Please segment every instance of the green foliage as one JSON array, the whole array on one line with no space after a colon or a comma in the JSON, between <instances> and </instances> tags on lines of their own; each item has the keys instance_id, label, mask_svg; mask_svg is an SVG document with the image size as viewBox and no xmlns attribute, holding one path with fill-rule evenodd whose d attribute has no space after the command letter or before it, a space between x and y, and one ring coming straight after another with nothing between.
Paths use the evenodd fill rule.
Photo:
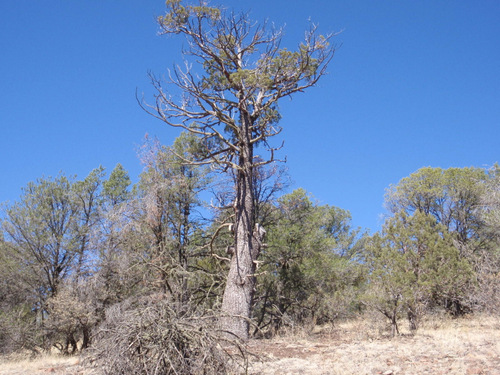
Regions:
<instances>
[{"instance_id":1,"label":"green foliage","mask_svg":"<svg viewBox=\"0 0 500 375\"><path fill-rule=\"evenodd\" d=\"M312 26L303 42L293 51L281 47L282 30L267 32L265 24L256 23L249 19L248 14L229 13L219 7L211 7L202 2L194 6L179 0L168 0L166 4L166 14L157 18L162 34L182 34L189 47L183 51L184 58L194 64L184 70L177 66L170 83L184 93L180 102L163 90L165 86L158 78L152 77L153 84L158 92L155 106L143 105L146 110L169 125L185 129L199 137L204 148L205 160L211 162L214 167L238 169L232 159L244 150L238 144L246 139L246 132L250 136L245 147L264 146L270 153L272 160L274 149L265 141L281 131L277 124L280 119L278 104L279 99L292 95L314 85L325 72L326 66L333 56L334 50L329 43L330 36L316 35L316 28Z\"/></svg>"},{"instance_id":2,"label":"green foliage","mask_svg":"<svg viewBox=\"0 0 500 375\"><path fill-rule=\"evenodd\" d=\"M20 344L32 349L36 346L47 347L56 335L64 340L74 340L75 331L67 329L67 324L53 312L50 301L60 301L61 305L60 311L64 311L72 303L59 294L71 279L85 282L95 270L91 260L94 256L91 242L93 230L101 223L101 191L104 169L100 167L94 170L83 180L77 181L62 174L55 178L42 178L27 185L20 200L5 208L5 219L2 225L6 238L1 256L5 258L6 271L5 276L13 281L12 288L24 301L9 298L7 308L11 311L23 311L13 318L13 326L18 328ZM30 333L34 340L26 340L26 335L20 334L25 331ZM75 317L75 322L84 317Z\"/></svg>"},{"instance_id":3,"label":"green foliage","mask_svg":"<svg viewBox=\"0 0 500 375\"><path fill-rule=\"evenodd\" d=\"M220 9L215 7L210 7L202 5L198 6L183 6L181 0L166 0L167 15L158 17L158 21L166 33L167 32L179 33L184 26L188 23L190 17L194 17L200 20L206 20L212 22L220 19L221 13Z\"/></svg>"},{"instance_id":4,"label":"green foliage","mask_svg":"<svg viewBox=\"0 0 500 375\"><path fill-rule=\"evenodd\" d=\"M356 307L356 302L343 300L343 294L356 294L363 279L362 268L354 259L359 239L359 231L349 227L350 216L348 212L335 207L316 205L303 189L299 189L280 198L273 216L274 224L268 227L268 247L263 251L261 273L259 285L256 316L261 327L275 330L285 324L329 321L339 316L351 313Z\"/></svg>"},{"instance_id":5,"label":"green foliage","mask_svg":"<svg viewBox=\"0 0 500 375\"><path fill-rule=\"evenodd\" d=\"M116 205L126 201L130 198L129 186L131 185L131 181L128 174L121 164L118 163L111 173L108 180L103 182L103 195L112 205Z\"/></svg>"},{"instance_id":6,"label":"green foliage","mask_svg":"<svg viewBox=\"0 0 500 375\"><path fill-rule=\"evenodd\" d=\"M381 234L374 235L369 242L366 255L366 263L370 268L369 283L369 290L365 298L365 303L379 311L391 320L394 327L393 334L397 329L397 320L404 311L410 320L410 328L417 329L418 321L428 306L438 300L440 301L452 298L459 299L466 296L460 292L467 290L466 286L471 283L474 275L470 263L460 256L458 249L454 246L452 237L444 225L437 222L434 217L416 210L411 216L402 210L387 221Z\"/></svg>"},{"instance_id":7,"label":"green foliage","mask_svg":"<svg viewBox=\"0 0 500 375\"><path fill-rule=\"evenodd\" d=\"M41 344L41 334L37 330L36 323L33 318L32 309L34 302L34 297L32 292L29 288L22 280L26 280L27 276L23 272L18 263L11 247L6 244L1 238L0 240L0 345L0 354L8 354L23 349L32 349ZM36 278L32 277L29 281L36 282Z\"/></svg>"},{"instance_id":8,"label":"green foliage","mask_svg":"<svg viewBox=\"0 0 500 375\"><path fill-rule=\"evenodd\" d=\"M78 251L78 245L74 235L77 224L78 203L74 200L72 194L73 186L71 180L62 175L54 179L47 178L39 179L36 183L30 182L26 188L20 202L15 203L6 209L6 219L3 224L3 228L6 233L18 260L30 272L40 277L41 285L37 285L40 298L44 301L48 296L56 294L59 282L69 273Z\"/></svg>"},{"instance_id":9,"label":"green foliage","mask_svg":"<svg viewBox=\"0 0 500 375\"><path fill-rule=\"evenodd\" d=\"M416 212L424 213L433 216L437 222L443 225L449 233L453 240L453 245L458 249L460 256L472 265L478 283L468 285L467 291L455 292L456 297L443 300L444 307L454 315L466 313L478 308L488 308L494 299L491 292L489 297L484 296L479 291L490 288L482 280L492 280L491 274L498 270L498 240L487 224L489 215L494 212L492 201L486 197L494 197L493 191L488 191L495 179L495 168L490 172L480 168L451 168L444 170L440 168L422 168L408 177L403 179L395 186L391 186L386 195L387 207L394 213L401 210L409 214ZM467 294L468 298L464 298L463 293Z\"/></svg>"},{"instance_id":10,"label":"green foliage","mask_svg":"<svg viewBox=\"0 0 500 375\"><path fill-rule=\"evenodd\" d=\"M209 183L207 167L199 166L185 163L185 159L191 159L196 158L201 149L197 138L189 134L182 134L171 147L162 147L156 142L147 142L142 151L142 158L145 168L140 177L134 220L134 230L139 246L143 250L142 255L143 259L154 271L150 274L152 282L159 288L170 293L177 298L182 300L188 298L187 289L188 278L187 273L191 266L191 258L195 249L191 241L195 233L201 229L202 222L198 212L201 202L198 195Z\"/></svg>"},{"instance_id":11,"label":"green foliage","mask_svg":"<svg viewBox=\"0 0 500 375\"><path fill-rule=\"evenodd\" d=\"M485 170L480 168L454 168L444 169L427 167L423 168L403 179L395 186L389 188L386 195L386 200L389 210L393 213L403 210L410 214L417 211L434 216L437 221L445 226L447 230L454 233L457 239L462 243L480 240L480 232L482 227L481 212L477 210L484 192L485 182L490 178Z\"/></svg>"},{"instance_id":12,"label":"green foliage","mask_svg":"<svg viewBox=\"0 0 500 375\"><path fill-rule=\"evenodd\" d=\"M331 36L318 36L313 25L295 52L281 47L282 30L267 32L265 25L251 21L246 14L227 13L218 7L209 7L203 2L193 6L178 0L168 0L166 15L157 18L163 34L180 34L185 38L188 48L182 52L187 62L184 69L177 66L170 76L170 87L182 93L181 99L165 92L163 82L152 75L152 82L157 91L154 105L142 104L145 110L168 125L184 129L195 135L203 149L203 160L192 160L197 163L204 162L234 178L235 195L234 248L235 255L232 259L222 306L228 331L248 339L248 323L254 291L256 261L261 251L260 233L255 233L257 213L254 192L255 177L254 170L260 166L274 162L275 149L267 141L282 131L277 124L280 118L278 101L313 86L323 74L335 51L327 43ZM258 147L267 153L266 157L256 156L255 152Z\"/></svg>"},{"instance_id":13,"label":"green foliage","mask_svg":"<svg viewBox=\"0 0 500 375\"><path fill-rule=\"evenodd\" d=\"M482 216L486 225L486 229L492 236L498 240L500 237L500 164L495 164L490 171L490 178L487 183L485 189L485 193L482 197L481 204L488 209L482 211Z\"/></svg>"}]
</instances>

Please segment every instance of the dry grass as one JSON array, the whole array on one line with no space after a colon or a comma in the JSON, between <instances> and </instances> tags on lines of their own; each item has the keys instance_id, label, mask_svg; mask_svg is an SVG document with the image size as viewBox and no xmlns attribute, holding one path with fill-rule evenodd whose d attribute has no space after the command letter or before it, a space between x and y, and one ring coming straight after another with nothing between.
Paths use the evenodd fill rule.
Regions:
<instances>
[{"instance_id":1,"label":"dry grass","mask_svg":"<svg viewBox=\"0 0 500 375\"><path fill-rule=\"evenodd\" d=\"M0 375L45 375L49 374L60 375L91 375L89 371L85 372L83 367L80 364L80 358L55 355L47 355L33 359L28 359L17 356L16 357L0 358Z\"/></svg>"},{"instance_id":2,"label":"dry grass","mask_svg":"<svg viewBox=\"0 0 500 375\"><path fill-rule=\"evenodd\" d=\"M329 375L368 374L451 374L469 375L480 374L500 375L500 318L484 318L452 320L430 320L413 336L408 333L390 340L382 328L367 320L344 323L332 328L323 328L307 338L301 335L283 337L278 339L252 342L253 351L261 355L261 361L253 363L250 373L266 375L277 374Z\"/></svg>"},{"instance_id":3,"label":"dry grass","mask_svg":"<svg viewBox=\"0 0 500 375\"><path fill-rule=\"evenodd\" d=\"M259 356L261 360L253 359L248 374L275 375L285 375L290 374L313 375L413 374L500 375L500 318L486 317L476 319L428 319L418 333L412 336L407 331L401 336L391 340L387 335L385 329L369 319L341 323L333 327L318 327L311 335L299 330L271 340L252 340L249 345L250 350ZM83 369L75 357L62 357L52 356L32 360L0 359L0 375L40 374L91 375L92 371Z\"/></svg>"}]
</instances>

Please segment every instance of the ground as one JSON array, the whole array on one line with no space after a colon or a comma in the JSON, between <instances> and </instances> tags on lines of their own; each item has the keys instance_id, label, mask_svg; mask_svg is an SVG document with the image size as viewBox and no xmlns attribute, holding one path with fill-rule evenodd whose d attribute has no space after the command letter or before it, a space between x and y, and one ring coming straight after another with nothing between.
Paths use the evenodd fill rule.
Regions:
<instances>
[{"instance_id":1,"label":"ground","mask_svg":"<svg viewBox=\"0 0 500 375\"><path fill-rule=\"evenodd\" d=\"M414 374L500 375L500 318L483 317L471 319L428 319L415 335L404 334L395 338L389 338L384 330L368 319L351 322L340 323L332 327L317 327L311 334L301 330L292 330L283 336L269 340L252 340L249 344L249 349L255 356L251 357L248 373L254 375L289 375L293 374L312 375ZM94 370L84 367L78 358L50 356L35 360L24 360L0 359L0 375L42 374L69 375L87 375L96 374Z\"/></svg>"}]
</instances>

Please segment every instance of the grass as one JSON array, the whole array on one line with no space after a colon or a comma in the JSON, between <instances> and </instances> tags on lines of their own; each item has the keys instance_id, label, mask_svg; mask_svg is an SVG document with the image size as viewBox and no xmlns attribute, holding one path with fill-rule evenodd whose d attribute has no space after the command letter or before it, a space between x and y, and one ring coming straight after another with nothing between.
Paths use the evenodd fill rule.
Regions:
<instances>
[{"instance_id":1,"label":"grass","mask_svg":"<svg viewBox=\"0 0 500 375\"><path fill-rule=\"evenodd\" d=\"M426 321L421 329L414 336L406 332L391 340L383 328L369 319L341 323L334 327L324 327L315 331L309 338L297 337L284 337L252 343L254 351L261 355L261 360L253 363L250 373L266 375L277 374L331 375L368 374L443 374L471 375L482 374L500 375L500 319L489 317L470 319L431 319Z\"/></svg>"},{"instance_id":2,"label":"grass","mask_svg":"<svg viewBox=\"0 0 500 375\"><path fill-rule=\"evenodd\" d=\"M80 366L79 359L78 357L70 357L51 354L47 354L33 359L25 358L21 355L0 358L0 375L25 375L54 374L63 374L67 375L72 374L84 374L83 370Z\"/></svg>"},{"instance_id":3,"label":"grass","mask_svg":"<svg viewBox=\"0 0 500 375\"><path fill-rule=\"evenodd\" d=\"M334 326L316 327L311 334L300 329L288 332L284 335L270 340L252 340L249 344L249 349L259 357L252 360L248 373L255 375L290 375L294 374L311 375L415 374L500 375L500 317L481 317L454 319L436 317L427 319L414 336L403 329L402 335L393 339L389 337L386 328L377 321L369 318L339 323ZM93 374L92 370L83 368L76 357L67 357L51 355L30 360L21 358L0 358L0 375L41 374L89 375Z\"/></svg>"}]
</instances>

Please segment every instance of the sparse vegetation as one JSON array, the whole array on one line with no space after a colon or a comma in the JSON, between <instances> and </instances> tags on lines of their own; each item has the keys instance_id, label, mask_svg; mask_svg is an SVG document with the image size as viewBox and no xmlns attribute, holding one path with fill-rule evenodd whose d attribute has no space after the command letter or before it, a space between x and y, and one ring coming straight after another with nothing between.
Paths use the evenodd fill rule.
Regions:
<instances>
[{"instance_id":1,"label":"sparse vegetation","mask_svg":"<svg viewBox=\"0 0 500 375\"><path fill-rule=\"evenodd\" d=\"M158 19L163 34L181 34L187 38L186 68L173 68L168 86L183 93L182 99L168 93L162 81L151 75L156 94L152 106L141 100L142 107L167 124L185 130L169 147L147 138L139 153L144 169L135 185L119 163L108 176L104 167L95 168L84 180L62 174L28 183L19 201L3 205L0 238L0 366L0 375L52 373L90 375L284 374L493 374L500 366L500 289L500 168L422 168L388 189L386 199L388 214L382 230L372 235L351 225L351 214L345 209L315 202L313 195L302 189L286 192L287 173L275 163L278 149L267 142L281 132L278 101L311 87L323 76L336 48L329 43L333 35L321 36L313 25L295 52L281 47L282 33L249 21L247 14L236 15L200 2L200 6L185 6L181 0L167 0L167 14Z\"/></svg>"},{"instance_id":2,"label":"sparse vegetation","mask_svg":"<svg viewBox=\"0 0 500 375\"><path fill-rule=\"evenodd\" d=\"M500 319L490 316L467 317L455 319L444 316L427 316L417 333L411 334L407 326L401 327L402 335L394 339L390 338L390 326L368 316L361 319L344 321L334 325L317 326L313 332L300 329L290 330L285 334L269 339L249 340L248 349L251 353L248 374L263 375L299 374L304 375L330 374L337 375L366 375L381 374L404 375L436 374L465 375L496 374L500 365ZM97 375L96 369L80 362L78 358L51 355L30 360L22 359L0 359L0 375L19 375L23 374L38 375L49 373L57 375ZM245 372L233 372L237 375Z\"/></svg>"}]
</instances>

